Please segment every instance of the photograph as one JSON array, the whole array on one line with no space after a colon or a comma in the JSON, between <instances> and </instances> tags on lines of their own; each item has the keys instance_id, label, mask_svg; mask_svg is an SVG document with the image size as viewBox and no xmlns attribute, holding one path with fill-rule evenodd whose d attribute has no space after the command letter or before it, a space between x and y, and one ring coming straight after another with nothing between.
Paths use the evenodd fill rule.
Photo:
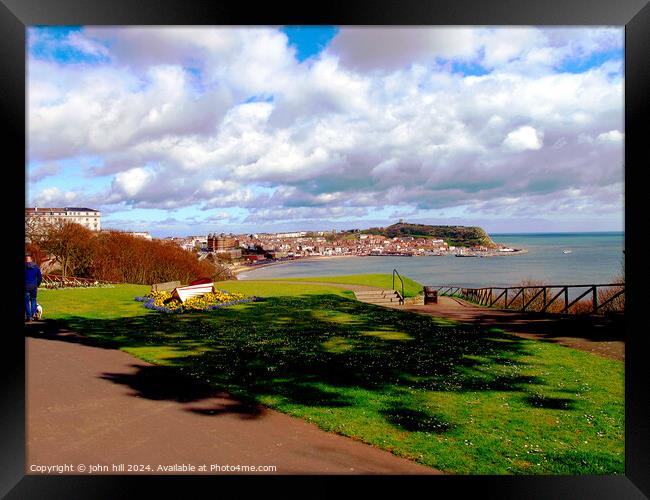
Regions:
<instances>
[{"instance_id":1,"label":"photograph","mask_svg":"<svg viewBox=\"0 0 650 500\"><path fill-rule=\"evenodd\" d=\"M8 277L0 417L0 498L138 498L144 495L186 496L204 488L215 496L280 493L284 496L328 496L354 490L384 496L425 491L438 496L475 496L498 499L645 499L650 495L646 339L643 311L645 183L650 77L650 7L647 0L518 2L454 0L354 1L304 5L162 0L50 0L0 0L0 89L8 189L6 215ZM24 260L23 298L10 291L19 260Z\"/></svg>"},{"instance_id":2,"label":"photograph","mask_svg":"<svg viewBox=\"0 0 650 500\"><path fill-rule=\"evenodd\" d=\"M25 32L26 161L25 178L25 475L484 475L625 476L625 27L620 25L562 26L358 26L346 25L186 26L32 25Z\"/></svg>"}]
</instances>

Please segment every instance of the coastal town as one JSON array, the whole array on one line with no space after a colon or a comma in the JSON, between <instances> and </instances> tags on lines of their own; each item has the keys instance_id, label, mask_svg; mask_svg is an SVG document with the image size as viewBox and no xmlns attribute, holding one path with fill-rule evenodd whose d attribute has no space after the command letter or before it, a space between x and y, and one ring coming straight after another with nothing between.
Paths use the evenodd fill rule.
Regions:
<instances>
[{"instance_id":1,"label":"coastal town","mask_svg":"<svg viewBox=\"0 0 650 500\"><path fill-rule=\"evenodd\" d=\"M423 235L408 235L388 236L380 234L372 234L371 230L352 229L348 230L306 231L239 234L216 232L205 235L173 236L154 239L148 231L121 231L136 237L150 240L158 239L172 242L185 250L196 253L199 260L209 258L224 265L235 273L240 270L258 266L298 259L343 256L357 256L361 257L386 256L414 257L423 256L490 257L524 253L525 249L508 247L494 242L479 228L469 228L462 226L413 226L401 220L389 228L373 228L377 233L392 228L407 228L407 232L414 229L449 228L463 233L468 229L476 229L483 237L463 240L462 244L453 244L454 238L441 238ZM88 230L100 232L113 230L101 226L101 214L98 210L83 207L43 208L26 208L26 229L49 223L72 222L85 226ZM475 244L478 240L485 244Z\"/></svg>"},{"instance_id":2,"label":"coastal town","mask_svg":"<svg viewBox=\"0 0 650 500\"><path fill-rule=\"evenodd\" d=\"M340 231L332 230L314 232L300 231L296 232L249 234L210 234L206 236L190 236L182 238L168 238L187 250L193 250L199 252L199 258L204 258L211 254L224 263L235 272L276 263L300 259L345 256L369 257L388 256L410 257L427 256L492 257L524 253L526 249L512 248L497 244L489 246L479 245L468 247L451 245L442 239L409 236L389 237L362 233L358 231Z\"/></svg>"}]
</instances>

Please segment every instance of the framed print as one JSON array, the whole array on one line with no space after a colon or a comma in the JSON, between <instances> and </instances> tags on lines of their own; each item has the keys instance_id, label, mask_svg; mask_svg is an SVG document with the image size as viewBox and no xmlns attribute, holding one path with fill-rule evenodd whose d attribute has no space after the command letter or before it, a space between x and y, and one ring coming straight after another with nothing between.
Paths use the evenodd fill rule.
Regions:
<instances>
[{"instance_id":1,"label":"framed print","mask_svg":"<svg viewBox=\"0 0 650 500\"><path fill-rule=\"evenodd\" d=\"M7 289L3 387L1 492L11 498L38 496L114 496L124 488L185 487L195 481L240 488L243 481L336 490L339 478L349 486L405 488L413 482L448 493L475 492L497 498L642 498L649 494L647 376L640 297L646 266L642 254L643 127L648 117L650 8L645 1L551 2L352 2L293 9L286 5L251 6L197 2L2 1L2 101L11 183L24 188L6 212L13 239L7 262L24 259L24 301Z\"/></svg>"}]
</instances>

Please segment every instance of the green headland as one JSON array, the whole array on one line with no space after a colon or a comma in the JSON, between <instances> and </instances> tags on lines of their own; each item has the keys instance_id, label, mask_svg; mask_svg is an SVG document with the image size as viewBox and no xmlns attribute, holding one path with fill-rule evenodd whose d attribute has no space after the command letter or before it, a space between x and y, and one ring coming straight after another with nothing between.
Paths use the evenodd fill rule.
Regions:
<instances>
[{"instance_id":1,"label":"green headland","mask_svg":"<svg viewBox=\"0 0 650 500\"><path fill-rule=\"evenodd\" d=\"M451 246L461 246L465 247L480 246L484 246L488 248L494 248L496 245L482 227L460 226L436 225L415 224L400 222L384 228L371 228L360 231L363 234L369 234L380 235L391 238L396 237L414 237L421 238L442 239Z\"/></svg>"}]
</instances>

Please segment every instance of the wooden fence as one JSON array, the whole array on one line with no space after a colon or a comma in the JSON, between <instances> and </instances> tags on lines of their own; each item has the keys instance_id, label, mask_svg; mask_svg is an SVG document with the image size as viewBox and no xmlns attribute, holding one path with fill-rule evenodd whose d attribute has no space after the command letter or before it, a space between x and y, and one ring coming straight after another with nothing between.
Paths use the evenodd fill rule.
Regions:
<instances>
[{"instance_id":1,"label":"wooden fence","mask_svg":"<svg viewBox=\"0 0 650 500\"><path fill-rule=\"evenodd\" d=\"M569 314L582 313L601 314L607 312L624 312L625 294L625 284L620 282L615 284L563 285L538 285L507 287L466 288L451 286L434 286L440 295L457 297L484 306L521 311Z\"/></svg>"}]
</instances>

